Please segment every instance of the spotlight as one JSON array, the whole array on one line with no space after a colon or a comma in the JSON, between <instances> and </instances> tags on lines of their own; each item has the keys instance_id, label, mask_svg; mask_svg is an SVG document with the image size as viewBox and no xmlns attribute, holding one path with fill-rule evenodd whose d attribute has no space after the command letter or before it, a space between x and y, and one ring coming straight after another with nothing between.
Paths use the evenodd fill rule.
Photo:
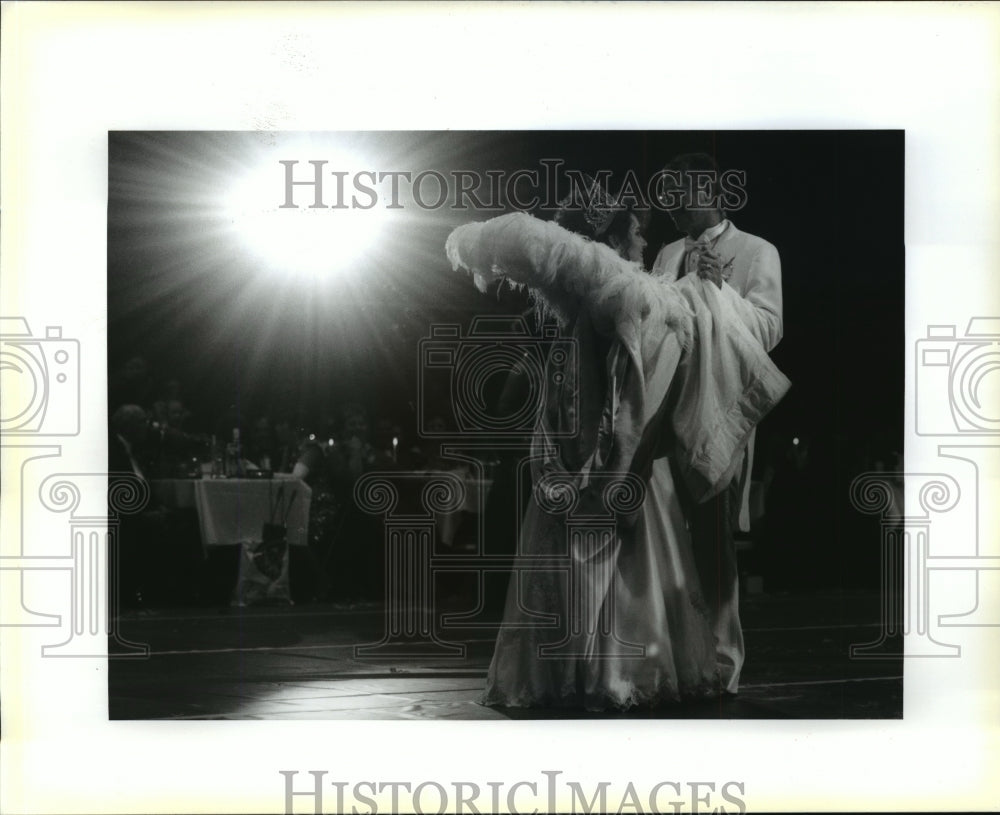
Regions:
<instances>
[{"instance_id":1,"label":"spotlight","mask_svg":"<svg viewBox=\"0 0 1000 815\"><path fill-rule=\"evenodd\" d=\"M319 278L338 276L350 271L363 256L373 252L385 221L385 209L380 206L362 210L353 206L312 208L307 202L313 199L300 193L302 205L285 209L285 168L280 162L282 155L298 155L296 149L286 148L282 152L256 156L254 165L232 185L222 203L228 222L254 254L268 269L296 276ZM332 153L328 149L324 154L327 172L356 171L365 168L360 156ZM332 187L336 179L331 175L326 179Z\"/></svg>"}]
</instances>

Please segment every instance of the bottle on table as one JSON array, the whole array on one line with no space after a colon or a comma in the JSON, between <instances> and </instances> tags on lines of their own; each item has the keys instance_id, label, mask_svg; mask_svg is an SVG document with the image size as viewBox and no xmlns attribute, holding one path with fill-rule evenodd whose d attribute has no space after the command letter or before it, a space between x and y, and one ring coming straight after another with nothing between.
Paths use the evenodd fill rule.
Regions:
<instances>
[{"instance_id":1,"label":"bottle on table","mask_svg":"<svg viewBox=\"0 0 1000 815\"><path fill-rule=\"evenodd\" d=\"M226 446L225 467L225 473L226 477L239 477L243 475L242 456L239 428L233 428L232 433L232 441Z\"/></svg>"},{"instance_id":2,"label":"bottle on table","mask_svg":"<svg viewBox=\"0 0 1000 815\"><path fill-rule=\"evenodd\" d=\"M217 438L214 434L211 438L211 449L210 453L212 466L210 475L214 478L224 478L226 474L225 467L224 453L222 447L219 443Z\"/></svg>"}]
</instances>

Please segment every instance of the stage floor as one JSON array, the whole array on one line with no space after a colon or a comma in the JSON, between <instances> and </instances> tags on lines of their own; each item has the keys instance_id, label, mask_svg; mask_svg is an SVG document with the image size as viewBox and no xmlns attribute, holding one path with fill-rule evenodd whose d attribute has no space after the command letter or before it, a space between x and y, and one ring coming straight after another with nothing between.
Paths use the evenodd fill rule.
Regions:
<instances>
[{"instance_id":1,"label":"stage floor","mask_svg":"<svg viewBox=\"0 0 1000 815\"><path fill-rule=\"evenodd\" d=\"M808 596L758 596L744 599L742 614L748 655L739 696L731 699L615 714L591 714L584 711L490 709L477 704L494 644L490 630L448 629L446 640L465 644L466 654L441 658L360 658L354 646L381 640L384 627L382 611L374 606L307 605L268 608L170 609L130 612L118 620L122 637L150 646L150 657L109 660L109 714L112 719L450 719L571 718L693 718L837 719L900 718L903 710L903 661L898 655L877 659L850 658L850 646L880 640L879 597L873 593L819 593Z\"/></svg>"}]
</instances>

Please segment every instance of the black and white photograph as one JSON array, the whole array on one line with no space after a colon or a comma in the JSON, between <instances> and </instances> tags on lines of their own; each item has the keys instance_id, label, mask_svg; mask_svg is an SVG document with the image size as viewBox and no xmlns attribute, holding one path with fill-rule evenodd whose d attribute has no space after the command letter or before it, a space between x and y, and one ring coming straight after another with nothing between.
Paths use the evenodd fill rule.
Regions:
<instances>
[{"instance_id":1,"label":"black and white photograph","mask_svg":"<svg viewBox=\"0 0 1000 815\"><path fill-rule=\"evenodd\" d=\"M21 813L652 812L989 811L997 807L1000 568L997 249L1000 95L998 3L786 3L2 2L0 18L0 811Z\"/></svg>"},{"instance_id":2,"label":"black and white photograph","mask_svg":"<svg viewBox=\"0 0 1000 815\"><path fill-rule=\"evenodd\" d=\"M830 718L902 717L901 560L885 562L878 521L852 502L852 482L863 473L897 471L902 458L904 273L902 241L904 134L898 131L523 132L109 133L108 264L109 470L145 481L151 498L142 512L121 516L115 644L125 655L144 645L149 658L113 660L108 668L111 718Z\"/></svg>"}]
</instances>

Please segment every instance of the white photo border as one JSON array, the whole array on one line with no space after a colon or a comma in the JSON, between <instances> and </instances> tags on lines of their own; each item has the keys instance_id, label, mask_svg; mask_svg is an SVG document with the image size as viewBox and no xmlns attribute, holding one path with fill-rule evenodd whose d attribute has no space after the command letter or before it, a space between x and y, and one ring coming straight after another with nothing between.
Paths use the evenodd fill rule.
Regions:
<instances>
[{"instance_id":1,"label":"white photo border","mask_svg":"<svg viewBox=\"0 0 1000 815\"><path fill-rule=\"evenodd\" d=\"M617 4L25 3L3 3L2 61L3 177L2 309L80 342L80 401L89 413L79 434L44 441L61 455L60 471L101 473L105 465L107 135L109 130L904 129L906 136L906 470L915 473L952 472L972 492L978 487L941 458L937 447L955 442L916 433L913 352L931 324L966 326L972 317L999 317L1000 147L1000 6L993 4ZM542 781L544 770L562 770L567 778L649 789L659 782L742 782L750 811L988 809L1000 791L1000 696L996 679L1000 642L997 627L955 628L961 659L906 660L903 721L287 722L112 722L107 719L107 666L99 659L40 659L51 630L17 627L0 629L3 738L0 744L0 810L23 812L284 812L284 771L322 770L343 781ZM4 489L0 517L4 557L18 547L17 506L33 499ZM956 529L988 523L985 534L996 537L995 515L978 517L962 507ZM51 589L52 608L65 611L67 583ZM1000 598L984 594L979 600L999 618ZM0 615L16 612L8 591L0 595ZM5 459L4 485L17 481ZM555 84L568 71L580 81Z\"/></svg>"}]
</instances>

